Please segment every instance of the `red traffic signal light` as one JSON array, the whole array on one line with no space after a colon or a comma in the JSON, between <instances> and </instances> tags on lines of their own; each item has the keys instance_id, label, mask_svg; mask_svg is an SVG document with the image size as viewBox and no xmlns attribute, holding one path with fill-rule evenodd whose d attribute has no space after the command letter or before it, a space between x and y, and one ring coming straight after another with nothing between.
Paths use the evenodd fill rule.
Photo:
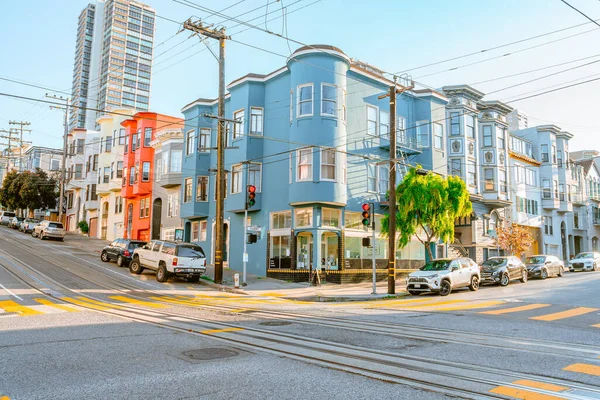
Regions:
<instances>
[{"instance_id":1,"label":"red traffic signal light","mask_svg":"<svg viewBox=\"0 0 600 400\"><path fill-rule=\"evenodd\" d=\"M371 217L370 206L368 203L364 203L362 206L362 211L363 209L362 216L362 224L365 226L369 226L371 223Z\"/></svg>"},{"instance_id":2,"label":"red traffic signal light","mask_svg":"<svg viewBox=\"0 0 600 400\"><path fill-rule=\"evenodd\" d=\"M252 185L248 185L247 190L248 193L247 198L247 208L251 207L255 205L256 190L256 186Z\"/></svg>"}]
</instances>

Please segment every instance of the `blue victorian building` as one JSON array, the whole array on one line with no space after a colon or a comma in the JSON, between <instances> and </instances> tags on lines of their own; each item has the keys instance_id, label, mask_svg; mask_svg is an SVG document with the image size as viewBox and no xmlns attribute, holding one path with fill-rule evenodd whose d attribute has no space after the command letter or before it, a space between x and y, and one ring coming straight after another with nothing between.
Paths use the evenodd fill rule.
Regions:
<instances>
[{"instance_id":1,"label":"blue victorian building","mask_svg":"<svg viewBox=\"0 0 600 400\"><path fill-rule=\"evenodd\" d=\"M292 280L307 280L309 268L325 268L328 280L339 282L370 274L372 250L379 268L386 268L388 255L387 238L379 237L380 219L385 210L389 175L389 100L377 97L388 92L391 82L379 69L346 56L342 50L331 46L317 45L299 48L290 56L285 66L267 75L249 74L230 83L227 88L225 118L238 121L227 128L225 163L227 174L227 196L225 200L224 261L229 268L242 270L244 231L244 208L249 184L257 187L256 203L248 212L249 233L258 234L258 242L248 245L248 273ZM209 264L214 262L215 179L217 122L203 115L217 113L217 99L199 98L181 109L185 117L181 215L185 222L185 240L200 244L205 250ZM399 95L396 103L398 156L440 174L446 174L445 143L447 99L444 94L429 90L412 90ZM366 202L375 202L377 241L372 248L362 247L362 238L372 235L361 223L361 205ZM398 269L417 266L425 258L423 246L417 242L396 252ZM400 163L397 173L399 182L405 169Z\"/></svg>"}]
</instances>

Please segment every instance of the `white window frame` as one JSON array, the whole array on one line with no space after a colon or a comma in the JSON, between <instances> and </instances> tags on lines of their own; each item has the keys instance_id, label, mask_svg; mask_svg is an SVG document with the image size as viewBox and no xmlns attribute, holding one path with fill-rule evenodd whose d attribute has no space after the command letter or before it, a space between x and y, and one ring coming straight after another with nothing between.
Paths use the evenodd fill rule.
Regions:
<instances>
[{"instance_id":1,"label":"white window frame","mask_svg":"<svg viewBox=\"0 0 600 400\"><path fill-rule=\"evenodd\" d=\"M443 125L439 123L434 123L433 126L434 127L433 131L434 135L433 148L437 150L444 150L444 138ZM437 146L436 141L439 137L439 147ZM440 131L438 137L438 127Z\"/></svg>"},{"instance_id":2,"label":"white window frame","mask_svg":"<svg viewBox=\"0 0 600 400\"><path fill-rule=\"evenodd\" d=\"M292 225L292 215L291 211L286 211L270 212L270 229L272 230L291 229ZM289 226L278 227L276 228L274 223L275 217L282 217L284 221L284 226L286 220L289 220Z\"/></svg>"},{"instance_id":3,"label":"white window frame","mask_svg":"<svg viewBox=\"0 0 600 400\"><path fill-rule=\"evenodd\" d=\"M377 193L378 191L378 167L376 163L368 163L367 166L367 192L372 193Z\"/></svg>"},{"instance_id":4,"label":"white window frame","mask_svg":"<svg viewBox=\"0 0 600 400\"><path fill-rule=\"evenodd\" d=\"M193 179L190 177L184 179L183 192L184 196L184 203L188 203L192 201L193 193ZM188 196L188 190L187 192L188 184L188 180L189 182L190 190L189 199Z\"/></svg>"},{"instance_id":5,"label":"white window frame","mask_svg":"<svg viewBox=\"0 0 600 400\"><path fill-rule=\"evenodd\" d=\"M307 84L297 85L297 97L296 101L297 109L297 118L308 117L312 117L314 114L314 83L305 83ZM310 100L301 100L301 89L306 87L311 87L311 96ZM310 114L301 114L301 104L305 103L310 102L311 106L311 110Z\"/></svg>"},{"instance_id":6,"label":"white window frame","mask_svg":"<svg viewBox=\"0 0 600 400\"><path fill-rule=\"evenodd\" d=\"M293 120L293 115L294 115L293 111L294 97L293 99L294 93L293 89L291 89L290 92L290 101L289 106L290 110L290 124L292 124Z\"/></svg>"},{"instance_id":7,"label":"white window frame","mask_svg":"<svg viewBox=\"0 0 600 400\"><path fill-rule=\"evenodd\" d=\"M142 173L141 182L150 182L151 180L151 163L149 162L143 162L142 165ZM147 173L147 177L143 176ZM147 172L146 170L146 165L147 166Z\"/></svg>"},{"instance_id":8,"label":"white window frame","mask_svg":"<svg viewBox=\"0 0 600 400\"><path fill-rule=\"evenodd\" d=\"M458 158L453 158L455 159L450 159L450 168L449 173L451 176L455 176L461 178L463 177L462 170L462 159ZM455 173L458 171L458 174Z\"/></svg>"},{"instance_id":9,"label":"white window frame","mask_svg":"<svg viewBox=\"0 0 600 400\"><path fill-rule=\"evenodd\" d=\"M200 131L198 139L198 151L201 152L208 152L210 151L212 130L209 128L201 128Z\"/></svg>"},{"instance_id":10,"label":"white window frame","mask_svg":"<svg viewBox=\"0 0 600 400\"><path fill-rule=\"evenodd\" d=\"M494 145L492 125L484 125L482 128L483 147L491 147ZM488 144L486 144L486 140L487 141L489 140Z\"/></svg>"},{"instance_id":11,"label":"white window frame","mask_svg":"<svg viewBox=\"0 0 600 400\"><path fill-rule=\"evenodd\" d=\"M341 222L341 211L340 209L330 208L323 207L321 210L321 226L324 227L329 227L340 228ZM338 225L326 224L325 223L326 220L331 220L334 213L337 218L338 222ZM326 217L325 219L325 214L329 214L327 219Z\"/></svg>"},{"instance_id":12,"label":"white window frame","mask_svg":"<svg viewBox=\"0 0 600 400\"><path fill-rule=\"evenodd\" d=\"M231 194L235 194L243 192L242 191L242 181L243 165L241 164L236 164L238 165L233 165L231 171Z\"/></svg>"},{"instance_id":13,"label":"white window frame","mask_svg":"<svg viewBox=\"0 0 600 400\"><path fill-rule=\"evenodd\" d=\"M294 209L294 222L295 228L309 228L313 226L314 214L314 210L311 206L306 208L300 208ZM299 219L298 216L301 212L308 212L306 211L310 211L310 221L308 225L299 225L297 224Z\"/></svg>"},{"instance_id":14,"label":"white window frame","mask_svg":"<svg viewBox=\"0 0 600 400\"><path fill-rule=\"evenodd\" d=\"M430 148L430 141L429 124L429 120L421 120L416 122L415 130L416 132L417 143L423 148ZM426 143L423 143L422 137L426 137ZM423 133L423 129L425 130Z\"/></svg>"},{"instance_id":15,"label":"white window frame","mask_svg":"<svg viewBox=\"0 0 600 400\"><path fill-rule=\"evenodd\" d=\"M342 88L340 88L340 93L341 101L340 99L341 105L341 118L343 121L347 121L347 104L346 106L347 95L346 90Z\"/></svg>"},{"instance_id":16,"label":"white window frame","mask_svg":"<svg viewBox=\"0 0 600 400\"><path fill-rule=\"evenodd\" d=\"M320 154L320 181L326 181L337 182L337 151L334 149L321 149ZM324 177L323 170L324 167L333 167L333 178ZM333 164L324 163L324 155L328 152L333 152Z\"/></svg>"},{"instance_id":17,"label":"white window frame","mask_svg":"<svg viewBox=\"0 0 600 400\"><path fill-rule=\"evenodd\" d=\"M199 235L200 221L192 221L191 226L190 241L193 242L198 242L199 240Z\"/></svg>"},{"instance_id":18,"label":"white window frame","mask_svg":"<svg viewBox=\"0 0 600 400\"><path fill-rule=\"evenodd\" d=\"M199 241L203 242L206 241L207 235L207 221L205 220L199 222Z\"/></svg>"},{"instance_id":19,"label":"white window frame","mask_svg":"<svg viewBox=\"0 0 600 400\"><path fill-rule=\"evenodd\" d=\"M372 136L376 136L380 133L378 131L379 121L379 108L376 106L371 105L367 104L366 111L367 131L367 135ZM372 109L375 111L375 119L374 121L370 119L369 118L369 110ZM369 126L373 121L375 124L374 133L371 133L370 127Z\"/></svg>"},{"instance_id":20,"label":"white window frame","mask_svg":"<svg viewBox=\"0 0 600 400\"><path fill-rule=\"evenodd\" d=\"M296 182L305 182L313 180L313 148L304 148L296 150ZM305 164L301 164L301 159L302 161L301 154L303 152L309 152L309 161ZM301 178L300 175L301 171L301 167L305 166L306 165L308 169L308 173L306 178Z\"/></svg>"},{"instance_id":21,"label":"white window frame","mask_svg":"<svg viewBox=\"0 0 600 400\"><path fill-rule=\"evenodd\" d=\"M389 165L381 164L377 166L377 192L381 195L385 195L390 188L390 182L389 178L390 174Z\"/></svg>"},{"instance_id":22,"label":"white window frame","mask_svg":"<svg viewBox=\"0 0 600 400\"><path fill-rule=\"evenodd\" d=\"M289 184L292 184L293 182L293 157L291 152L289 155Z\"/></svg>"},{"instance_id":23,"label":"white window frame","mask_svg":"<svg viewBox=\"0 0 600 400\"><path fill-rule=\"evenodd\" d=\"M382 110L380 108L379 113L379 136L382 138L389 139L390 137L390 116L388 111ZM384 124L384 118L381 117L384 116L387 121L387 124ZM383 130L383 127L387 127L387 132Z\"/></svg>"},{"instance_id":24,"label":"white window frame","mask_svg":"<svg viewBox=\"0 0 600 400\"><path fill-rule=\"evenodd\" d=\"M261 107L250 107L250 134L257 136L262 136L264 129L264 109ZM260 124L260 130L255 130L253 126ZM260 111L260 114L255 114L255 111Z\"/></svg>"},{"instance_id":25,"label":"white window frame","mask_svg":"<svg viewBox=\"0 0 600 400\"><path fill-rule=\"evenodd\" d=\"M337 117L338 109L337 110L338 96L338 86L334 84L325 83L321 83L321 102L320 115L324 116ZM325 99L324 96L325 91L324 88L329 87L333 88L334 95L332 99ZM324 112L323 107L326 103L324 102L333 103L333 113Z\"/></svg>"},{"instance_id":26,"label":"white window frame","mask_svg":"<svg viewBox=\"0 0 600 400\"><path fill-rule=\"evenodd\" d=\"M182 151L180 150L172 150L170 156L170 160L169 171L172 173L181 173L182 171L182 165L183 161L182 158ZM173 168L173 160L177 158L173 157L174 153L179 155L179 161L178 168Z\"/></svg>"},{"instance_id":27,"label":"white window frame","mask_svg":"<svg viewBox=\"0 0 600 400\"><path fill-rule=\"evenodd\" d=\"M190 155L194 153L194 138L195 130L191 129L193 130L189 130L186 134L186 145L185 154L186 156Z\"/></svg>"},{"instance_id":28,"label":"white window frame","mask_svg":"<svg viewBox=\"0 0 600 400\"><path fill-rule=\"evenodd\" d=\"M244 136L244 130L245 120L244 122L245 114L245 109L242 109L244 108L234 111L233 116L233 120L237 121L239 122L233 123L233 135L232 140L238 139Z\"/></svg>"}]
</instances>

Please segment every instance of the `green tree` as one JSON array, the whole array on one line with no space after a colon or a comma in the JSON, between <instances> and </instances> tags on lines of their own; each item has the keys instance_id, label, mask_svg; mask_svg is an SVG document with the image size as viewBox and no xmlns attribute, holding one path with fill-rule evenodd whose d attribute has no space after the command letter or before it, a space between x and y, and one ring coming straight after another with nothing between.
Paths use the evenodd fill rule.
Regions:
<instances>
[{"instance_id":1,"label":"green tree","mask_svg":"<svg viewBox=\"0 0 600 400\"><path fill-rule=\"evenodd\" d=\"M3 181L2 186L0 190L0 203L5 207L12 210L16 210L22 208L22 201L20 197L20 191L22 183L21 175L16 171L14 170L7 173Z\"/></svg>"},{"instance_id":2,"label":"green tree","mask_svg":"<svg viewBox=\"0 0 600 400\"><path fill-rule=\"evenodd\" d=\"M396 216L396 228L399 233L398 248L404 248L414 236L424 245L430 258L433 259L431 244L440 241L447 243L454 239L454 223L456 218L469 216L472 212L472 205L469 199L469 193L464 182L459 178L452 176L445 178L433 173L422 174L417 172L423 170L418 166L409 170L400 184L396 188L397 209ZM389 232L389 215L385 215L382 219L382 230L384 234ZM422 234L416 235L421 230Z\"/></svg>"},{"instance_id":3,"label":"green tree","mask_svg":"<svg viewBox=\"0 0 600 400\"><path fill-rule=\"evenodd\" d=\"M9 172L5 177L0 192L0 203L13 210L24 209L31 209L29 210L55 208L57 201L57 192L56 181L48 176L43 170L37 169L35 172L25 171L21 173L14 171Z\"/></svg>"}]
</instances>

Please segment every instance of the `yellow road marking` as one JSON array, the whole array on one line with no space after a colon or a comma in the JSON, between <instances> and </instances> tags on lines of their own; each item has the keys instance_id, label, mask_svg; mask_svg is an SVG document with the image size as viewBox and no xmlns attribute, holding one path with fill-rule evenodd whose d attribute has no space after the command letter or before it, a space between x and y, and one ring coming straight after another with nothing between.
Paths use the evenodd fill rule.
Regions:
<instances>
[{"instance_id":1,"label":"yellow road marking","mask_svg":"<svg viewBox=\"0 0 600 400\"><path fill-rule=\"evenodd\" d=\"M480 314L483 314L496 315L509 313L526 311L546 307L551 305L549 304L529 304L531 305L527 305L509 308L497 310L495 310L480 312Z\"/></svg>"},{"instance_id":2,"label":"yellow road marking","mask_svg":"<svg viewBox=\"0 0 600 400\"><path fill-rule=\"evenodd\" d=\"M79 297L77 298L81 300L90 303L95 304L99 306L116 309L123 309L124 307L117 305L105 302L103 302L95 300L85 297Z\"/></svg>"},{"instance_id":3,"label":"yellow road marking","mask_svg":"<svg viewBox=\"0 0 600 400\"><path fill-rule=\"evenodd\" d=\"M228 310L230 312L235 313L239 313L247 311L249 311L249 309L244 308L240 309Z\"/></svg>"},{"instance_id":4,"label":"yellow road marking","mask_svg":"<svg viewBox=\"0 0 600 400\"><path fill-rule=\"evenodd\" d=\"M0 396L0 400L12 400L7 396Z\"/></svg>"},{"instance_id":5,"label":"yellow road marking","mask_svg":"<svg viewBox=\"0 0 600 400\"><path fill-rule=\"evenodd\" d=\"M163 304L160 304L152 302L144 301L131 298L124 296L108 296L112 299L120 301L127 303L144 306L154 308L168 308L168 306Z\"/></svg>"},{"instance_id":6,"label":"yellow road marking","mask_svg":"<svg viewBox=\"0 0 600 400\"><path fill-rule=\"evenodd\" d=\"M445 301L440 301L429 303L404 306L399 305L399 307L394 307L397 308L425 308L441 306L446 305L466 302L466 300L447 300Z\"/></svg>"},{"instance_id":7,"label":"yellow road marking","mask_svg":"<svg viewBox=\"0 0 600 400\"><path fill-rule=\"evenodd\" d=\"M488 301L490 302L485 302L477 303L473 304L471 303L449 307L446 307L436 308L431 311L447 311L462 310L482 308L490 307L501 304L505 304L504 303L503 301Z\"/></svg>"},{"instance_id":8,"label":"yellow road marking","mask_svg":"<svg viewBox=\"0 0 600 400\"><path fill-rule=\"evenodd\" d=\"M549 391L558 392L569 390L569 388L563 386L552 384L540 382L529 380L519 380L512 383L516 384Z\"/></svg>"},{"instance_id":9,"label":"yellow road marking","mask_svg":"<svg viewBox=\"0 0 600 400\"><path fill-rule=\"evenodd\" d=\"M259 296L274 297L281 297L285 295L286 294L271 292L267 292L259 294Z\"/></svg>"},{"instance_id":10,"label":"yellow road marking","mask_svg":"<svg viewBox=\"0 0 600 400\"><path fill-rule=\"evenodd\" d=\"M568 366L562 370L581 373L590 375L599 376L600 376L600 366L588 364L579 363Z\"/></svg>"},{"instance_id":11,"label":"yellow road marking","mask_svg":"<svg viewBox=\"0 0 600 400\"><path fill-rule=\"evenodd\" d=\"M396 305L409 304L429 302L436 301L435 298L430 297L426 298L419 298L407 300L382 300L376 303L372 301L360 302L353 302L353 304L362 305L367 304L372 306L369 308L383 307L387 307L391 305L396 306ZM348 304L342 303L341 305L346 305Z\"/></svg>"},{"instance_id":12,"label":"yellow road marking","mask_svg":"<svg viewBox=\"0 0 600 400\"><path fill-rule=\"evenodd\" d=\"M39 315L43 313L27 306L23 306L11 300L0 301L0 308L4 309L8 313L15 312L21 314L21 316L26 316Z\"/></svg>"},{"instance_id":13,"label":"yellow road marking","mask_svg":"<svg viewBox=\"0 0 600 400\"><path fill-rule=\"evenodd\" d=\"M224 329L220 329L208 330L200 331L200 333L205 334L211 334L215 333L226 332L238 331L245 330L242 328L222 328Z\"/></svg>"},{"instance_id":14,"label":"yellow road marking","mask_svg":"<svg viewBox=\"0 0 600 400\"><path fill-rule=\"evenodd\" d=\"M82 307L94 309L99 310L110 310L110 308L101 306L99 306L86 302L67 297L65 297L61 299L71 303L82 306Z\"/></svg>"},{"instance_id":15,"label":"yellow road marking","mask_svg":"<svg viewBox=\"0 0 600 400\"><path fill-rule=\"evenodd\" d=\"M570 310L549 314L534 317L530 317L529 319L546 321L552 321L562 319L569 318L593 312L599 310L595 308L583 307L579 307Z\"/></svg>"},{"instance_id":16,"label":"yellow road marking","mask_svg":"<svg viewBox=\"0 0 600 400\"><path fill-rule=\"evenodd\" d=\"M591 326L594 326L592 327L600 328L600 324L596 324Z\"/></svg>"},{"instance_id":17,"label":"yellow road marking","mask_svg":"<svg viewBox=\"0 0 600 400\"><path fill-rule=\"evenodd\" d=\"M181 305L192 306L196 306L201 305L206 303L204 303L195 302L192 300L180 300L174 299L167 297L150 297L150 299L156 300L158 301L171 303Z\"/></svg>"},{"instance_id":18,"label":"yellow road marking","mask_svg":"<svg viewBox=\"0 0 600 400\"><path fill-rule=\"evenodd\" d=\"M501 386L490 390L490 394L491 393L502 395L517 399L536 400L563 400L566 398L550 395L542 394L522 389L514 388L505 386Z\"/></svg>"},{"instance_id":19,"label":"yellow road marking","mask_svg":"<svg viewBox=\"0 0 600 400\"><path fill-rule=\"evenodd\" d=\"M64 311L71 312L78 312L79 310L74 309L67 305L57 304L56 304L48 300L40 298L34 298L35 301L43 305L44 305L56 308Z\"/></svg>"}]
</instances>

